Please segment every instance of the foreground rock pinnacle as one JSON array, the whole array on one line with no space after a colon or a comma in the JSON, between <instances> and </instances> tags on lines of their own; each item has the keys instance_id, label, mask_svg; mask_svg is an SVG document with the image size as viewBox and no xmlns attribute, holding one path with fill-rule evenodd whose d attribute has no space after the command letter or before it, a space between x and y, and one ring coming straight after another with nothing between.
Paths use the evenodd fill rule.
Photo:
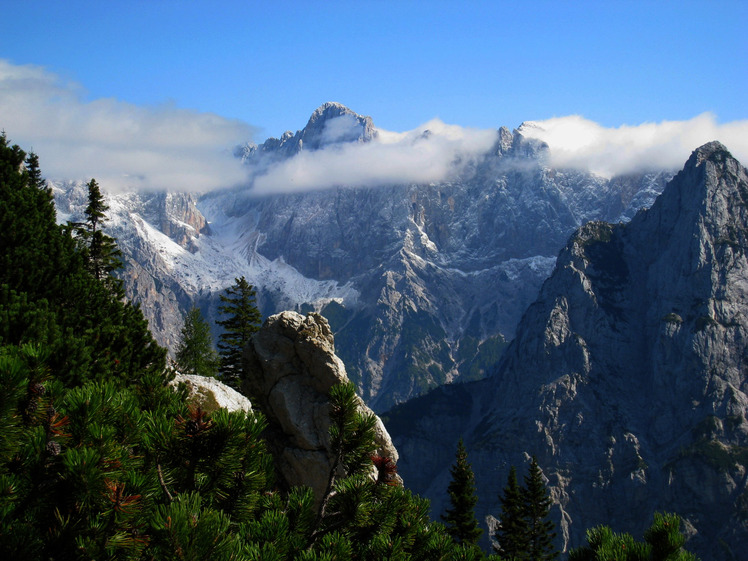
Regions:
<instances>
[{"instance_id":1,"label":"foreground rock pinnacle","mask_svg":"<svg viewBox=\"0 0 748 561\"><path fill-rule=\"evenodd\" d=\"M296 312L286 311L268 318L245 350L248 374L243 390L251 396L254 404L267 416L269 427L267 442L274 454L280 475L288 486L306 485L312 488L317 498L324 492L331 464L329 432L330 424L328 394L333 385L349 381L344 364L335 353L333 336L327 320L319 314L311 313L305 317ZM398 454L382 422L377 418L376 437L377 453L398 462ZM359 398L359 409L365 413L373 413Z\"/></svg>"}]
</instances>

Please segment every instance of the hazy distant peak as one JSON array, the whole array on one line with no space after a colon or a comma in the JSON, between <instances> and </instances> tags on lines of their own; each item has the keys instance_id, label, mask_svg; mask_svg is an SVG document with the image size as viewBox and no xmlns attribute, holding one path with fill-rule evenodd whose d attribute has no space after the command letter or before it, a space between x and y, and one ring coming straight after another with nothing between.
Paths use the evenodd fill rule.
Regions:
<instances>
[{"instance_id":1,"label":"hazy distant peak","mask_svg":"<svg viewBox=\"0 0 748 561\"><path fill-rule=\"evenodd\" d=\"M302 141L300 148L315 150L331 144L350 142L368 142L377 135L371 117L359 115L342 104L335 102L326 102L315 110L303 130L298 132L296 136Z\"/></svg>"},{"instance_id":2,"label":"hazy distant peak","mask_svg":"<svg viewBox=\"0 0 748 561\"><path fill-rule=\"evenodd\" d=\"M341 116L342 115L350 115L358 118L362 118L361 116L354 112L346 106L338 102L325 102L316 109L312 114L308 122L307 126L316 122L321 119L324 120Z\"/></svg>"}]
</instances>

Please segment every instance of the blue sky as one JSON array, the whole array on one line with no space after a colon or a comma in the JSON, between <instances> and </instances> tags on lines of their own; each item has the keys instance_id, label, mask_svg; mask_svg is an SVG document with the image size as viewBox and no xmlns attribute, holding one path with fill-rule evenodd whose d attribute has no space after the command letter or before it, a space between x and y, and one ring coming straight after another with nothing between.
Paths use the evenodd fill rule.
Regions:
<instances>
[{"instance_id":1,"label":"blue sky","mask_svg":"<svg viewBox=\"0 0 748 561\"><path fill-rule=\"evenodd\" d=\"M482 129L517 126L524 121L578 115L603 127L688 120L709 111L714 125L748 120L748 42L745 31L748 9L746 1L601 1L389 2L242 1L192 2L162 1L73 1L1 1L0 58L13 67L37 66L47 79L75 94L78 103L116 102L147 111L176 110L213 114L242 125L234 128L257 142L303 127L313 110L325 101L339 101L359 113L372 116L376 126L393 131L409 131L436 117L446 123ZM25 128L15 134L5 123L12 107L0 105L0 123L15 140L35 141Z\"/></svg>"},{"instance_id":2,"label":"blue sky","mask_svg":"<svg viewBox=\"0 0 748 561\"><path fill-rule=\"evenodd\" d=\"M748 1L652 2L517 2L388 2L170 2L166 1L74 2L5 2L0 28L0 56L18 64L34 63L82 84L90 98L111 97L137 104L168 103L239 119L262 129L258 140L302 127L313 110L324 101L340 101L360 113L373 116L376 125L392 130L408 130L436 116L449 123L482 128L519 125L523 121L578 114L607 126L692 117L706 111L714 112L721 122L748 118L748 43L744 24L748 19Z\"/></svg>"}]
</instances>

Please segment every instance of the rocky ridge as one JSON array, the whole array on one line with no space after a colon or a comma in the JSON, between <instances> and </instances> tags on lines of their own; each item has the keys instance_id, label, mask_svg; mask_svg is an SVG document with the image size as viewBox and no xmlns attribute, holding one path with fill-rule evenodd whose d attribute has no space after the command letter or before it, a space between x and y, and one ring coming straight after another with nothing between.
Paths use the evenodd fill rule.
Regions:
<instances>
[{"instance_id":1,"label":"rocky ridge","mask_svg":"<svg viewBox=\"0 0 748 561\"><path fill-rule=\"evenodd\" d=\"M640 211L627 225L592 222L579 229L559 255L555 270L525 314L496 375L476 383L444 388L405 405L385 416L402 456L401 472L413 490L433 498L435 511L441 510L456 439L463 434L481 493L479 512L484 515L500 513L498 498L510 465L522 466L535 454L547 477L555 505L552 514L559 529L559 545L565 548L583 543L585 528L604 523L640 536L656 510L674 511L684 517L691 547L706 559L735 558L748 549L748 190L748 172L716 141L699 148L648 211Z\"/></svg>"},{"instance_id":2,"label":"rocky ridge","mask_svg":"<svg viewBox=\"0 0 748 561\"><path fill-rule=\"evenodd\" d=\"M368 142L378 136L371 117L359 115L337 102L326 102L314 111L305 127L294 134L290 131L284 132L281 138L270 138L261 144L248 143L235 149L235 154L245 160L257 165L261 159L262 167L297 154L303 150L312 151L331 145L350 142Z\"/></svg>"}]
</instances>

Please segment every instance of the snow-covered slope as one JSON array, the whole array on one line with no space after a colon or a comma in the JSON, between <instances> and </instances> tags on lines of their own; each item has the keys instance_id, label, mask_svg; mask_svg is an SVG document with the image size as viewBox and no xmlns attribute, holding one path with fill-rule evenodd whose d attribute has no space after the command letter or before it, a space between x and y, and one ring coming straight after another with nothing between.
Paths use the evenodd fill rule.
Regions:
<instances>
[{"instance_id":1,"label":"snow-covered slope","mask_svg":"<svg viewBox=\"0 0 748 561\"><path fill-rule=\"evenodd\" d=\"M260 291L259 304L264 308L298 308L304 304L319 308L333 301L355 305L358 295L350 283L341 285L332 280L321 281L305 277L281 258L268 259L255 251L251 233L243 229L245 217L231 217L209 200L202 212L196 207L197 196L182 193L152 194L142 193L108 194L104 196L109 208L105 232L115 238L124 255L125 268L122 274L129 297L141 304L158 341L171 349L176 347L184 313L192 304L206 307L207 317L213 318L215 313L204 299L213 302L213 297L232 284L236 278L243 276ZM86 204L86 185L82 182L52 183L60 223L81 220Z\"/></svg>"}]
</instances>

